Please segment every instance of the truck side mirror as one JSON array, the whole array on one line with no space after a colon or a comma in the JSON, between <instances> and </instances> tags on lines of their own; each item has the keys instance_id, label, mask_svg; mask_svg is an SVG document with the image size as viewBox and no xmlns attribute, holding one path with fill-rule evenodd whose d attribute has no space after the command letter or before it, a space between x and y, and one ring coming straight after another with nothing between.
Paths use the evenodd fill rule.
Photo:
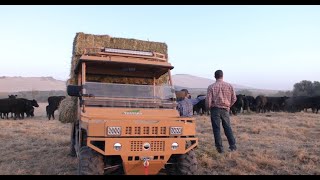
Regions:
<instances>
[{"instance_id":1,"label":"truck side mirror","mask_svg":"<svg viewBox=\"0 0 320 180\"><path fill-rule=\"evenodd\" d=\"M80 97L81 96L81 92L82 88L81 86L73 85L68 85L67 88L67 94L70 96Z\"/></svg>"}]
</instances>

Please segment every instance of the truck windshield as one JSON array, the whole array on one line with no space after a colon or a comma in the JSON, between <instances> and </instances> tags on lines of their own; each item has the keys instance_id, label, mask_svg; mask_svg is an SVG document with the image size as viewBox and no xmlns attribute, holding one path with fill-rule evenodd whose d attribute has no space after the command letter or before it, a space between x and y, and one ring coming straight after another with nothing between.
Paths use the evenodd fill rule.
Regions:
<instances>
[{"instance_id":1,"label":"truck windshield","mask_svg":"<svg viewBox=\"0 0 320 180\"><path fill-rule=\"evenodd\" d=\"M147 99L171 100L176 97L175 95L175 91L173 87L168 85L155 86L151 85L142 85L126 84L104 83L90 82L86 82L84 86L84 93L95 97L121 98Z\"/></svg>"}]
</instances>

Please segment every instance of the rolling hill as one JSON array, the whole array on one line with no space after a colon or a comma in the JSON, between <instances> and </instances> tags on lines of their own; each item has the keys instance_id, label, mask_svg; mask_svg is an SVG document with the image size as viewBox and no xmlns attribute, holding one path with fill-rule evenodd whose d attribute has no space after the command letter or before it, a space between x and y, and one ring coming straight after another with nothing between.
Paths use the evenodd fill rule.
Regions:
<instances>
[{"instance_id":1,"label":"rolling hill","mask_svg":"<svg viewBox=\"0 0 320 180\"><path fill-rule=\"evenodd\" d=\"M9 92L30 91L49 91L54 90L58 91L60 90L65 91L66 89L66 85L65 81L57 80L52 77L10 77L2 76L4 77L0 77L0 92Z\"/></svg>"},{"instance_id":2,"label":"rolling hill","mask_svg":"<svg viewBox=\"0 0 320 180\"><path fill-rule=\"evenodd\" d=\"M199 77L187 74L175 74L177 75L172 75L174 85L178 87L191 88L195 88L199 89L206 88L211 84L215 82L215 80L201 77ZM235 89L253 89L252 87L248 87L236 84L232 84Z\"/></svg>"},{"instance_id":3,"label":"rolling hill","mask_svg":"<svg viewBox=\"0 0 320 180\"><path fill-rule=\"evenodd\" d=\"M0 79L0 93L4 93L26 91L66 91L66 81L57 80L52 77L12 77L2 76ZM194 93L201 93L205 92L208 86L214 82L215 80L201 77L199 77L187 74L177 74L172 76L174 85L177 90L182 90L180 89L186 88L190 91ZM246 90L250 90L254 95L261 94L269 95L279 92L275 90L269 90L257 89L237 84L232 84L236 91Z\"/></svg>"}]
</instances>

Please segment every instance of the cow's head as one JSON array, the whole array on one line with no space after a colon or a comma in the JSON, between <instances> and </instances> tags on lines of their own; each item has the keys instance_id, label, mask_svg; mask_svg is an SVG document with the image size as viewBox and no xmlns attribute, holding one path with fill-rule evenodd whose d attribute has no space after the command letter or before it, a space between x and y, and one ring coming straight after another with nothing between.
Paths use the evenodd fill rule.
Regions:
<instances>
[{"instance_id":1,"label":"cow's head","mask_svg":"<svg viewBox=\"0 0 320 180\"><path fill-rule=\"evenodd\" d=\"M36 100L34 98L31 102L32 106L36 107L40 107L39 106Z\"/></svg>"}]
</instances>

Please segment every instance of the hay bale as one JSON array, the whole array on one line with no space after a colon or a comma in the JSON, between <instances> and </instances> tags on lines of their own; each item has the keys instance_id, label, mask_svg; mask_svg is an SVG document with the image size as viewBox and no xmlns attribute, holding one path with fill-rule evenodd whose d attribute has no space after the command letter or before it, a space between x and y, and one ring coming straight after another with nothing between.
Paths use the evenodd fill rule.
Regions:
<instances>
[{"instance_id":1,"label":"hay bale","mask_svg":"<svg viewBox=\"0 0 320 180\"><path fill-rule=\"evenodd\" d=\"M168 57L167 52L167 47L166 43L147 41L139 40L135 39L119 38L112 37L108 35L99 35L87 34L80 32L75 35L73 46L73 54L71 64L71 69L69 83L75 85L77 84L77 78L74 72L74 68L81 56L84 52L84 48L102 48L100 47L114 48L143 51L151 51L161 53ZM144 84L150 84L150 80L146 79L138 78L125 78L123 79L119 77L115 80L111 80L111 77L104 77L102 78L96 75L96 77L88 77L88 79L93 80L97 79L98 82L112 83L109 81L113 81L115 83L120 83L127 84L125 83ZM168 74L164 74L156 83L157 85L164 84L168 83ZM151 85L153 82L151 80Z\"/></svg>"},{"instance_id":2,"label":"hay bale","mask_svg":"<svg viewBox=\"0 0 320 180\"><path fill-rule=\"evenodd\" d=\"M76 121L77 119L77 114L78 110L77 108L78 102L78 98L76 97L72 97L68 96L63 100L62 100L59 106L59 110L58 108L59 114L59 121L63 123L72 123Z\"/></svg>"},{"instance_id":3,"label":"hay bale","mask_svg":"<svg viewBox=\"0 0 320 180\"><path fill-rule=\"evenodd\" d=\"M67 81L67 85L77 85L78 78L74 73L74 69L81 56L84 52L84 48L100 48L104 47L109 48L114 48L131 50L146 51L156 52L161 53L168 57L167 52L167 46L165 43L157 42L146 41L134 39L120 38L114 38L108 35L99 35L87 34L80 32L75 35L73 45L73 49L71 62L71 66L70 77ZM138 84L153 85L153 79L130 77L111 76L103 75L103 76L88 74L86 80L94 82L110 83L133 84ZM63 123L71 123L77 120L77 103L78 99L75 97L71 97L67 96L61 103L59 109L59 121ZM168 82L168 73L166 73L156 80L156 85L167 84Z\"/></svg>"}]
</instances>

